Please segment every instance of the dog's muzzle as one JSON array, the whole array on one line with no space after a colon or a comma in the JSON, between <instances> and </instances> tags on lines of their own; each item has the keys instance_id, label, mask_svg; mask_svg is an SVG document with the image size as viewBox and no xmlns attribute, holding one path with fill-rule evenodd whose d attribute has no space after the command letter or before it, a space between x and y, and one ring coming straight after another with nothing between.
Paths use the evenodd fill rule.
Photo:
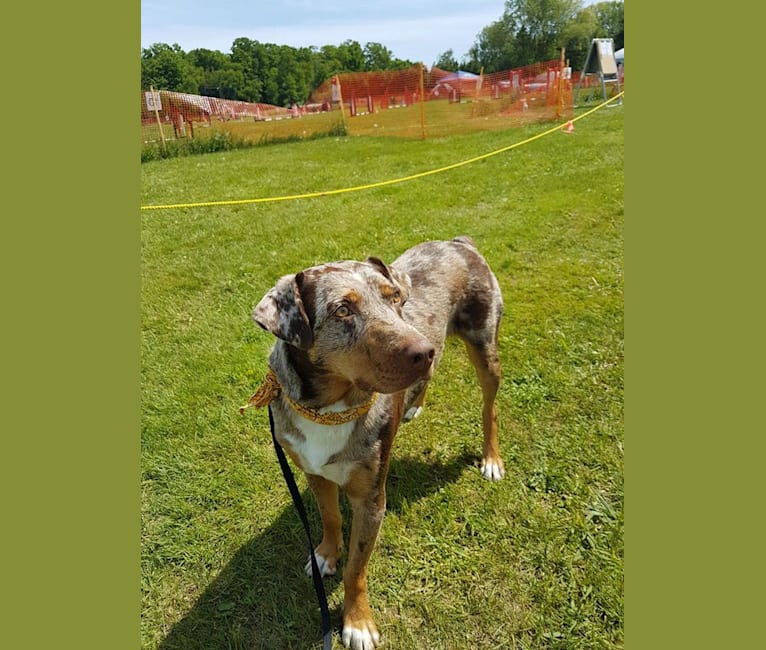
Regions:
<instances>
[{"instance_id":1,"label":"dog's muzzle","mask_svg":"<svg viewBox=\"0 0 766 650\"><path fill-rule=\"evenodd\" d=\"M431 376L433 369L433 361L435 354L435 348L425 339L424 339L408 346L403 353L412 372L420 378L427 378Z\"/></svg>"}]
</instances>

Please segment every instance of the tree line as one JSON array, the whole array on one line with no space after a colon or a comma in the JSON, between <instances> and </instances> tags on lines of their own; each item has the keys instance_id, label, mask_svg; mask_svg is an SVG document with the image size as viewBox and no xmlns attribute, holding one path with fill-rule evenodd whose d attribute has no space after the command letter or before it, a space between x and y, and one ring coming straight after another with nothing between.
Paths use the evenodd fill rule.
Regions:
<instances>
[{"instance_id":1,"label":"tree line","mask_svg":"<svg viewBox=\"0 0 766 650\"><path fill-rule=\"evenodd\" d=\"M355 40L347 40L337 46L301 47L263 43L244 37L234 39L230 53L200 48L184 52L178 44L157 43L141 50L141 81L143 89L159 89L283 106L304 103L313 89L333 75L344 72L403 69L419 63L397 58L384 44L369 42L363 46ZM481 30L467 54L457 61L452 48L443 52L432 64L442 69L489 73L558 58L562 47L573 69L578 70L584 64L592 38L612 38L616 49L624 47L624 1L601 2L585 7L581 0L506 0L502 17Z\"/></svg>"}]
</instances>

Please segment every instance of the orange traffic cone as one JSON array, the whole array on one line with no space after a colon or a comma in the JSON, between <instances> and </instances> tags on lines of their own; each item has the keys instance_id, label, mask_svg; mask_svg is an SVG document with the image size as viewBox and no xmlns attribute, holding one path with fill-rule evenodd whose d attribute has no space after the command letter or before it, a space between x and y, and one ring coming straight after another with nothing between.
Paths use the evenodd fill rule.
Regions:
<instances>
[{"instance_id":1,"label":"orange traffic cone","mask_svg":"<svg viewBox=\"0 0 766 650\"><path fill-rule=\"evenodd\" d=\"M574 132L574 128L573 121L569 120L566 125L562 130L563 132L568 133L572 133Z\"/></svg>"}]
</instances>

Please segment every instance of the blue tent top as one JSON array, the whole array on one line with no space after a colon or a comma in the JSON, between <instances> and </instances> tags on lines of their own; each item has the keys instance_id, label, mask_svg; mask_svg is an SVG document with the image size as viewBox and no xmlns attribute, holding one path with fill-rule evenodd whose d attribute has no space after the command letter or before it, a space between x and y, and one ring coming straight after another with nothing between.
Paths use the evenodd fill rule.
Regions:
<instances>
[{"instance_id":1,"label":"blue tent top","mask_svg":"<svg viewBox=\"0 0 766 650\"><path fill-rule=\"evenodd\" d=\"M445 82L461 80L471 80L478 79L480 76L466 71L459 70L447 76L440 79L439 82Z\"/></svg>"}]
</instances>

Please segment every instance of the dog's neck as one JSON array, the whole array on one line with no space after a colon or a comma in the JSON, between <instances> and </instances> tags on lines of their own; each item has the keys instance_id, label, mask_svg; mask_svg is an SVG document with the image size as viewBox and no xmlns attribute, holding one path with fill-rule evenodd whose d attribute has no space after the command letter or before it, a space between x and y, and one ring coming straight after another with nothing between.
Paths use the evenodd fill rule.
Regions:
<instances>
[{"instance_id":1,"label":"dog's neck","mask_svg":"<svg viewBox=\"0 0 766 650\"><path fill-rule=\"evenodd\" d=\"M307 352L279 340L271 352L270 365L275 371L283 390L294 400L307 407L318 409L342 402L351 407L362 404L370 400L371 392L361 390L348 379L331 372L311 360Z\"/></svg>"}]
</instances>

